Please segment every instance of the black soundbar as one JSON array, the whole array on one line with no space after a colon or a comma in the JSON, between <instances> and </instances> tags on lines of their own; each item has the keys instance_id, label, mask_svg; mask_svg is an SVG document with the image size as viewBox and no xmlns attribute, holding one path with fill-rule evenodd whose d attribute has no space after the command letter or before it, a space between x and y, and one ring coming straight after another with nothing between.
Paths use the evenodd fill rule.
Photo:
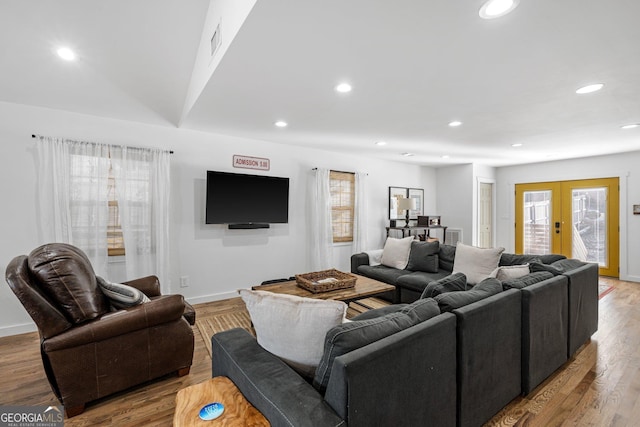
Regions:
<instances>
[{"instance_id":1,"label":"black soundbar","mask_svg":"<svg viewBox=\"0 0 640 427\"><path fill-rule=\"evenodd\" d=\"M228 228L231 229L259 229L270 228L270 224L266 223L238 223L234 224L228 224Z\"/></svg>"}]
</instances>

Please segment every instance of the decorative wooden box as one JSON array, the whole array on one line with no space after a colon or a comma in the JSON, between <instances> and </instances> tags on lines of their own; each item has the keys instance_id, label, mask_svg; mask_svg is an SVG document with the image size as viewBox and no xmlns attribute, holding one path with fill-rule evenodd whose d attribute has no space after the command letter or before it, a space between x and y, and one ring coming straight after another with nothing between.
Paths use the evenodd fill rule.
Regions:
<instances>
[{"instance_id":1,"label":"decorative wooden box","mask_svg":"<svg viewBox=\"0 0 640 427\"><path fill-rule=\"evenodd\" d=\"M356 276L333 269L321 271L295 275L297 285L313 293L318 293L331 291L341 289L351 288L355 286L356 280Z\"/></svg>"}]
</instances>

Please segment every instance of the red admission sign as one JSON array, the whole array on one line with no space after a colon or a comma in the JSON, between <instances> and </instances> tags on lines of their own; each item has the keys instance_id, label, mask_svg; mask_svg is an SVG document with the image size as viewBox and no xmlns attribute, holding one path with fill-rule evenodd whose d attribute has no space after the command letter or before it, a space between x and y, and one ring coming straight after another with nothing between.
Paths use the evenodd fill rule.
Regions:
<instances>
[{"instance_id":1,"label":"red admission sign","mask_svg":"<svg viewBox=\"0 0 640 427\"><path fill-rule=\"evenodd\" d=\"M262 158L247 156L237 155L233 155L233 167L238 168L252 169L263 170L267 171L270 170L270 160L266 158Z\"/></svg>"}]
</instances>

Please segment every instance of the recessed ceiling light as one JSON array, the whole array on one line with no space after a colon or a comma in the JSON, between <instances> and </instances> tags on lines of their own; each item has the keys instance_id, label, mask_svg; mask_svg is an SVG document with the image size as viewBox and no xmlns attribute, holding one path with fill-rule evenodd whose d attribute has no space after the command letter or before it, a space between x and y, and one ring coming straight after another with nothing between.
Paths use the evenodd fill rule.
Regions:
<instances>
[{"instance_id":1,"label":"recessed ceiling light","mask_svg":"<svg viewBox=\"0 0 640 427\"><path fill-rule=\"evenodd\" d=\"M75 54L70 48L66 47L60 47L57 51L58 56L59 56L63 59L68 61L72 61L76 59L76 55Z\"/></svg>"},{"instance_id":2,"label":"recessed ceiling light","mask_svg":"<svg viewBox=\"0 0 640 427\"><path fill-rule=\"evenodd\" d=\"M633 124L629 124L621 126L621 129L631 129L635 128L640 127L640 123L635 123Z\"/></svg>"},{"instance_id":3,"label":"recessed ceiling light","mask_svg":"<svg viewBox=\"0 0 640 427\"><path fill-rule=\"evenodd\" d=\"M277 121L273 124L277 127L283 128L289 125L288 124L288 123L284 121Z\"/></svg>"},{"instance_id":4,"label":"recessed ceiling light","mask_svg":"<svg viewBox=\"0 0 640 427\"><path fill-rule=\"evenodd\" d=\"M457 127L463 124L461 123L463 122L455 120L457 121L451 121L448 125L451 127Z\"/></svg>"},{"instance_id":5,"label":"recessed ceiling light","mask_svg":"<svg viewBox=\"0 0 640 427\"><path fill-rule=\"evenodd\" d=\"M519 0L487 0L479 10L479 16L484 19L492 19L500 17L505 15L509 13L515 9L519 5Z\"/></svg>"},{"instance_id":6,"label":"recessed ceiling light","mask_svg":"<svg viewBox=\"0 0 640 427\"><path fill-rule=\"evenodd\" d=\"M451 157L448 155L442 155L441 158L443 159L447 159Z\"/></svg>"},{"instance_id":7,"label":"recessed ceiling light","mask_svg":"<svg viewBox=\"0 0 640 427\"><path fill-rule=\"evenodd\" d=\"M342 93L347 93L351 91L352 90L352 86L350 84L346 83L340 83L342 84L338 84L335 88L336 91Z\"/></svg>"},{"instance_id":8,"label":"recessed ceiling light","mask_svg":"<svg viewBox=\"0 0 640 427\"><path fill-rule=\"evenodd\" d=\"M387 144L387 142L383 141L379 141L374 144L378 146L383 146Z\"/></svg>"},{"instance_id":9,"label":"recessed ceiling light","mask_svg":"<svg viewBox=\"0 0 640 427\"><path fill-rule=\"evenodd\" d=\"M403 155L401 156L410 157L415 155L412 153L406 152L401 154Z\"/></svg>"},{"instance_id":10,"label":"recessed ceiling light","mask_svg":"<svg viewBox=\"0 0 640 427\"><path fill-rule=\"evenodd\" d=\"M513 147L520 147L524 144L520 143L515 143L510 145Z\"/></svg>"},{"instance_id":11,"label":"recessed ceiling light","mask_svg":"<svg viewBox=\"0 0 640 427\"><path fill-rule=\"evenodd\" d=\"M591 84L580 88L576 90L577 95L578 94L586 94L595 92L603 88L604 84L600 83L595 83L597 84Z\"/></svg>"}]
</instances>

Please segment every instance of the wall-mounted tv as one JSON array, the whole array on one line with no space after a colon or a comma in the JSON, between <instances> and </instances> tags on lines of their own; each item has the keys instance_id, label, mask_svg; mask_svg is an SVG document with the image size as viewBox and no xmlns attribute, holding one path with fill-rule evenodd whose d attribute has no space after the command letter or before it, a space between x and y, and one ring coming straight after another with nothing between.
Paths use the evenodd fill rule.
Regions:
<instances>
[{"instance_id":1,"label":"wall-mounted tv","mask_svg":"<svg viewBox=\"0 0 640 427\"><path fill-rule=\"evenodd\" d=\"M229 228L267 228L270 223L288 223L289 189L289 178L258 175L253 175L214 171L207 171L206 216L206 224L229 224Z\"/></svg>"}]
</instances>

